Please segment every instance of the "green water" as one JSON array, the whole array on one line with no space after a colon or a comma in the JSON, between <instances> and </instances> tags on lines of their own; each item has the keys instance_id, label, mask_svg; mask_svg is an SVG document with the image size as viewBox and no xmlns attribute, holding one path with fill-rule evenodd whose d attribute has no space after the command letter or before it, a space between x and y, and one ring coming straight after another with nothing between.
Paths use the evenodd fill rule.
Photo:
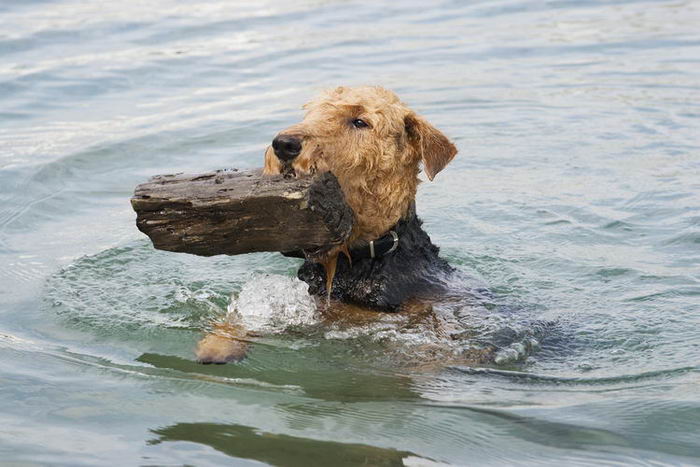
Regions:
<instances>
[{"instance_id":1,"label":"green water","mask_svg":"<svg viewBox=\"0 0 700 467\"><path fill-rule=\"evenodd\" d=\"M0 464L19 465L479 465L700 465L700 3L696 1L406 2L289 2L151 1L92 2L31 0L0 3ZM452 264L492 290L490 303L439 311L439 317L462 328L459 339L450 341L387 316L374 325L348 329L321 324L293 279L300 261L273 254L205 258L155 251L135 226L129 199L135 186L154 174L260 167L264 149L276 132L301 118L300 106L320 89L341 84L382 84L453 138L461 153L434 182L421 184L416 205L429 234ZM205 367L193 361L193 348L211 320L235 308L265 328L245 362ZM484 366L420 364L445 356L425 351L426 345L460 353L488 339L501 347L499 362ZM279 318L291 313L301 319L293 324Z\"/></svg>"}]
</instances>

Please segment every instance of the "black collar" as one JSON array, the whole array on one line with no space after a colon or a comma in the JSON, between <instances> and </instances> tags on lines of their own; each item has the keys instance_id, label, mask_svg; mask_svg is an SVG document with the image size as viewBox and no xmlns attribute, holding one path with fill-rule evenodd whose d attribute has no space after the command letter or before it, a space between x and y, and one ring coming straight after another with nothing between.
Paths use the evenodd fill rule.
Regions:
<instances>
[{"instance_id":1,"label":"black collar","mask_svg":"<svg viewBox=\"0 0 700 467\"><path fill-rule=\"evenodd\" d=\"M352 260L358 260L370 258L375 259L392 253L398 248L400 241L400 236L406 232L406 227L411 219L416 217L415 200L410 205L406 216L398 221L387 233L365 245L362 245L349 250Z\"/></svg>"},{"instance_id":2,"label":"black collar","mask_svg":"<svg viewBox=\"0 0 700 467\"><path fill-rule=\"evenodd\" d=\"M394 228L382 236L369 242L368 244L357 247L350 250L350 256L353 261L368 258L375 259L387 255L395 251L399 245L400 239Z\"/></svg>"}]
</instances>

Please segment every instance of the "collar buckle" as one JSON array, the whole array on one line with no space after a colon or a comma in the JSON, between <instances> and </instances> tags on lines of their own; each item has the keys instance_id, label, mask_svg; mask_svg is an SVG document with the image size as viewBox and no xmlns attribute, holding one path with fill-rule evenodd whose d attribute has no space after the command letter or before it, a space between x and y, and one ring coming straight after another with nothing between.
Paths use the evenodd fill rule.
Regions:
<instances>
[{"instance_id":1,"label":"collar buckle","mask_svg":"<svg viewBox=\"0 0 700 467\"><path fill-rule=\"evenodd\" d=\"M399 238L398 234L393 230L391 230L387 233L391 235L393 240L390 248L385 252L381 254L381 256L388 255L394 251L398 248ZM377 256L375 248L375 241L371 240L369 243L370 258L375 259Z\"/></svg>"},{"instance_id":2,"label":"collar buckle","mask_svg":"<svg viewBox=\"0 0 700 467\"><path fill-rule=\"evenodd\" d=\"M396 250L398 246L399 241L399 237L397 233L393 230L391 230L388 232L392 235L393 239L393 243L391 247L385 254L389 254Z\"/></svg>"}]
</instances>

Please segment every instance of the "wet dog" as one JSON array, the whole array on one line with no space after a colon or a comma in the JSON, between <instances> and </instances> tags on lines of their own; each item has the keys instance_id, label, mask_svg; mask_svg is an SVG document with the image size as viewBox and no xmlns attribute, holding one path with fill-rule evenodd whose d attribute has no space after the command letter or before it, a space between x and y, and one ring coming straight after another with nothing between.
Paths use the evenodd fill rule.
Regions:
<instances>
[{"instance_id":1,"label":"wet dog","mask_svg":"<svg viewBox=\"0 0 700 467\"><path fill-rule=\"evenodd\" d=\"M303 121L280 132L266 152L264 174L277 174L289 169L298 177L329 171L337 177L346 199L355 216L354 226L347 243L307 259L299 272L299 278L308 283L310 294L328 295L340 301L387 311L395 311L408 300L440 287L440 278L453 269L438 254L438 248L432 244L415 213L415 200L421 163L430 181L455 157L457 150L447 137L400 101L394 93L380 87L338 88L324 93L305 106L306 114Z\"/></svg>"},{"instance_id":2,"label":"wet dog","mask_svg":"<svg viewBox=\"0 0 700 467\"><path fill-rule=\"evenodd\" d=\"M305 260L297 276L309 285L309 293L346 305L327 310L326 315L342 319L367 319L367 312L379 311L425 313L430 297L444 291L453 269L438 253L416 214L415 199L421 167L430 181L457 155L457 149L445 135L408 107L392 92L380 87L340 87L323 93L305 106L306 114L302 121L280 132L265 152L264 175L283 174L302 177L330 171L336 176L346 199L354 214L353 229L345 244L324 249L320 252L301 252ZM220 326L199 343L197 355L201 362L221 362L238 359L244 355L246 330L235 324L228 323Z\"/></svg>"}]
</instances>

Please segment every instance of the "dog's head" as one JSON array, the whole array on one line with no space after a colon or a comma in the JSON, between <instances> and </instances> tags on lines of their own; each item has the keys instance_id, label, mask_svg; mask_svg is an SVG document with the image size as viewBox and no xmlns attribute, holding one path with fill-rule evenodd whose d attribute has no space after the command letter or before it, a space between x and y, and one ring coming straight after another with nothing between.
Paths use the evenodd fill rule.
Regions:
<instances>
[{"instance_id":1,"label":"dog's head","mask_svg":"<svg viewBox=\"0 0 700 467\"><path fill-rule=\"evenodd\" d=\"M415 196L418 182L419 167L421 162L430 181L453 159L457 152L455 146L439 131L401 102L393 92L380 87L340 87L325 92L305 105L306 113L302 121L280 132L265 153L264 174L288 173L300 177L330 170L338 179L347 201L355 215L355 221L348 245L374 239L383 234L406 215Z\"/></svg>"}]
</instances>

